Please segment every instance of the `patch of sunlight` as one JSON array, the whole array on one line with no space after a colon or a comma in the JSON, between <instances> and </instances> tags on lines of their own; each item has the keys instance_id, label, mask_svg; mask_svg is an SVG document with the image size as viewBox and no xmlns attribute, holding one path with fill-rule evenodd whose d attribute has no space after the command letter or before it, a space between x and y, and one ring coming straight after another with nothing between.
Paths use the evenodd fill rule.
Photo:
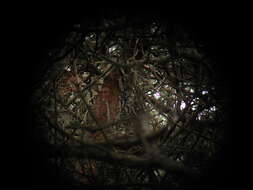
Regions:
<instances>
[{"instance_id":1,"label":"patch of sunlight","mask_svg":"<svg viewBox=\"0 0 253 190\"><path fill-rule=\"evenodd\" d=\"M116 50L117 46L118 45L115 45L113 46L108 49L109 53L111 53Z\"/></svg>"},{"instance_id":2,"label":"patch of sunlight","mask_svg":"<svg viewBox=\"0 0 253 190\"><path fill-rule=\"evenodd\" d=\"M217 110L216 106L213 106L209 109L212 111L216 111Z\"/></svg>"},{"instance_id":3,"label":"patch of sunlight","mask_svg":"<svg viewBox=\"0 0 253 190\"><path fill-rule=\"evenodd\" d=\"M182 101L180 106L180 110L183 110L186 106L185 102L183 101Z\"/></svg>"},{"instance_id":4,"label":"patch of sunlight","mask_svg":"<svg viewBox=\"0 0 253 190\"><path fill-rule=\"evenodd\" d=\"M156 92L154 95L155 99L159 99L161 96L159 92Z\"/></svg>"},{"instance_id":5,"label":"patch of sunlight","mask_svg":"<svg viewBox=\"0 0 253 190\"><path fill-rule=\"evenodd\" d=\"M208 91L204 90L203 92L202 90L202 95L208 94Z\"/></svg>"},{"instance_id":6,"label":"patch of sunlight","mask_svg":"<svg viewBox=\"0 0 253 190\"><path fill-rule=\"evenodd\" d=\"M71 71L71 68L69 66L65 66L64 69L64 70L69 71Z\"/></svg>"}]
</instances>

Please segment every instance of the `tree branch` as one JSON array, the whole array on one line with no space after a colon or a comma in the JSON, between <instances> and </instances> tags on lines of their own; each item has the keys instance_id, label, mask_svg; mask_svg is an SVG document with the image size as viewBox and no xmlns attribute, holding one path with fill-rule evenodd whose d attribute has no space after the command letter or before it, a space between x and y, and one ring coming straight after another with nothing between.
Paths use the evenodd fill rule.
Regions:
<instances>
[{"instance_id":1,"label":"tree branch","mask_svg":"<svg viewBox=\"0 0 253 190\"><path fill-rule=\"evenodd\" d=\"M51 157L60 156L67 158L73 158L86 159L86 158L98 160L103 161L114 164L118 164L124 166L132 168L159 168L167 170L173 174L177 174L192 178L198 177L198 172L189 168L178 162L174 161L170 159L165 156L158 154L154 156L142 157L137 156L130 154L123 154L108 150L108 152L102 151L99 149L95 149L91 147L88 147L82 144L83 145L50 145L48 148Z\"/></svg>"}]
</instances>

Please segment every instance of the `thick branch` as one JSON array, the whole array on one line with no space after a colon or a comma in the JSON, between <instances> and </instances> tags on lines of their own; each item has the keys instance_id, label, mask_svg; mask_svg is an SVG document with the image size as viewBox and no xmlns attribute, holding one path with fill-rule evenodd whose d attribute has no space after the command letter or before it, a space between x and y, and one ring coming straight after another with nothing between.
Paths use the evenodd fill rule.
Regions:
<instances>
[{"instance_id":1,"label":"thick branch","mask_svg":"<svg viewBox=\"0 0 253 190\"><path fill-rule=\"evenodd\" d=\"M107 150L108 152L103 151L82 145L50 145L49 149L51 157L57 156L70 157L83 159L88 158L103 161L114 164L118 164L132 168L161 168L167 170L172 173L182 175L189 177L197 177L198 173L191 169L178 162L176 162L162 155L158 155L145 157L140 157L130 154L123 154Z\"/></svg>"},{"instance_id":2,"label":"thick branch","mask_svg":"<svg viewBox=\"0 0 253 190\"><path fill-rule=\"evenodd\" d=\"M136 137L131 137L133 138L125 139L118 140L114 140L110 143L113 144L115 146L117 146L123 148L129 148L129 147L141 144L141 143L140 139ZM151 133L144 137L149 141L151 141L156 139L160 137L167 129L166 127L159 129L158 131L154 132ZM98 145L102 145L105 143L102 143Z\"/></svg>"}]
</instances>

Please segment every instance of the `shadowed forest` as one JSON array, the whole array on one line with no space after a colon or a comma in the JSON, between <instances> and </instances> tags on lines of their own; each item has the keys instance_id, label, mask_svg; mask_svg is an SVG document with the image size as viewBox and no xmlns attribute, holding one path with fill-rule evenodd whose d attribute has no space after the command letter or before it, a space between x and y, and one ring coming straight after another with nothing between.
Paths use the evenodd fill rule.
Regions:
<instances>
[{"instance_id":1,"label":"shadowed forest","mask_svg":"<svg viewBox=\"0 0 253 190\"><path fill-rule=\"evenodd\" d=\"M230 134L229 122L231 110L229 106L231 100L229 92L229 84L224 71L225 59L221 56L222 44L218 49L219 39L212 24L206 29L207 23L202 26L181 20L172 22L169 16L156 13L139 13L127 14L123 11L100 11L99 15L84 15L65 23L62 21L54 27L55 19L45 27L53 26L52 31L48 29L39 33L43 38L39 40L41 53L35 56L42 55L34 69L30 103L31 129L32 145L30 145L32 171L39 169L41 173L35 172L33 184L44 188L83 189L170 189L174 190L203 188L210 189L221 187L227 175L226 170L229 163L229 152Z\"/></svg>"}]
</instances>

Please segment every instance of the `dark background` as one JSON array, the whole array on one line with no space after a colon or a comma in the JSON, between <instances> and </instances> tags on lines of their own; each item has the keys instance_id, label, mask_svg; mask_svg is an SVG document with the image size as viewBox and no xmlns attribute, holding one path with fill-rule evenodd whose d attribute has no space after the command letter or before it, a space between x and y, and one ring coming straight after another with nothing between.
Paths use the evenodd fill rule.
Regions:
<instances>
[{"instance_id":1,"label":"dark background","mask_svg":"<svg viewBox=\"0 0 253 190\"><path fill-rule=\"evenodd\" d=\"M7 173L10 177L10 183L16 183L27 189L47 188L68 189L72 189L64 178L55 177L58 175L57 170L48 165L45 161L43 152L38 144L34 143L32 129L33 128L30 102L32 93L32 88L36 83L42 68L47 60L46 56L47 50L61 45L61 41L66 33L72 29L73 24L81 22L85 23L114 14L124 14L132 16L149 17L158 17L162 19L166 22L180 23L194 34L195 38L207 44L207 50L215 61L219 78L222 82L224 87L220 89L222 95L230 97L230 101L227 112L228 116L226 137L224 141L226 145L221 153L219 158L210 171L209 175L202 182L198 184L200 188L211 189L223 189L229 186L235 187L240 187L244 185L243 181L248 179L244 169L246 168L247 162L243 162L245 157L241 156L244 151L244 142L241 137L242 131L243 124L236 119L235 110L240 102L234 100L239 97L241 86L242 85L236 77L240 71L236 57L240 48L237 44L238 31L242 30L240 24L230 13L223 10L215 9L197 8L197 11L191 9L187 12L178 8L172 9L172 7L158 8L145 8L141 9L137 8L122 9L116 8L99 8L95 6L87 5L83 5L83 11L80 12L70 8L53 8L49 6L35 8L23 13L24 19L18 20L16 26L14 33L17 40L15 46L22 60L16 61L13 67L15 87L19 94L19 100L15 100L18 105L14 112L19 114L15 119L11 116L9 120L11 131L15 131L14 135L18 142L14 142L9 155L11 162L10 164L15 167ZM236 86L237 91L233 90ZM15 92L12 96L16 97Z\"/></svg>"}]
</instances>

